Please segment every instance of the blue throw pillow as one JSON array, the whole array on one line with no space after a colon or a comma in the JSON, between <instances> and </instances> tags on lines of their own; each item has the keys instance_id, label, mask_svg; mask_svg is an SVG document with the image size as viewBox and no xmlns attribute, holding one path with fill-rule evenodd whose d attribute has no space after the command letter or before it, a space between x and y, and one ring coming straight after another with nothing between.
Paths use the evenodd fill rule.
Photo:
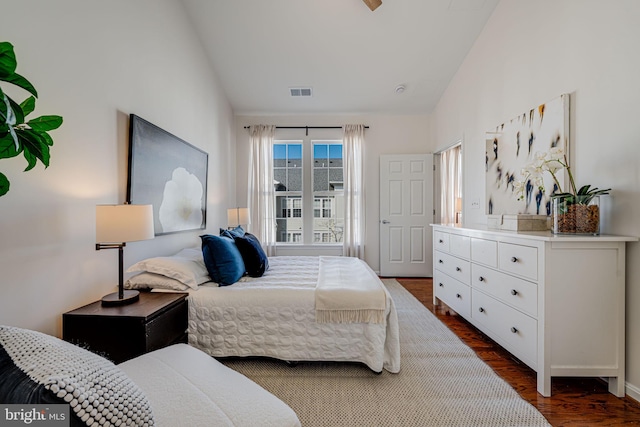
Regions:
<instances>
[{"instance_id":1,"label":"blue throw pillow","mask_svg":"<svg viewBox=\"0 0 640 427\"><path fill-rule=\"evenodd\" d=\"M238 237L242 237L245 235L245 231L239 224L238 226L232 229L224 229L220 228L220 236L224 236L232 238Z\"/></svg>"},{"instance_id":2,"label":"blue throw pillow","mask_svg":"<svg viewBox=\"0 0 640 427\"><path fill-rule=\"evenodd\" d=\"M201 236L204 263L213 281L217 282L221 286L230 285L238 281L244 274L246 270L242 257L233 239L225 236L205 235Z\"/></svg>"},{"instance_id":3,"label":"blue throw pillow","mask_svg":"<svg viewBox=\"0 0 640 427\"><path fill-rule=\"evenodd\" d=\"M257 237L250 233L245 233L244 236L234 238L236 245L242 256L248 275L252 277L261 277L269 267L268 263L268 259Z\"/></svg>"}]
</instances>

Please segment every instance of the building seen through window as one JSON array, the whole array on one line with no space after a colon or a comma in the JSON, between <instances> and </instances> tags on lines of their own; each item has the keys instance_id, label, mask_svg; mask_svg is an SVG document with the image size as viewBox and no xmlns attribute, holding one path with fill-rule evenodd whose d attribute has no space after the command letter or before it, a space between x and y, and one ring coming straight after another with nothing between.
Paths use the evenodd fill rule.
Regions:
<instances>
[{"instance_id":1,"label":"building seen through window","mask_svg":"<svg viewBox=\"0 0 640 427\"><path fill-rule=\"evenodd\" d=\"M343 238L344 222L343 173L342 145L340 141L311 141L307 144L303 141L278 141L274 146L274 185L276 193L276 202L277 242L288 243L312 244L341 243ZM307 146L310 154L306 159L304 153ZM305 231L305 224L311 228L310 232Z\"/></svg>"}]
</instances>

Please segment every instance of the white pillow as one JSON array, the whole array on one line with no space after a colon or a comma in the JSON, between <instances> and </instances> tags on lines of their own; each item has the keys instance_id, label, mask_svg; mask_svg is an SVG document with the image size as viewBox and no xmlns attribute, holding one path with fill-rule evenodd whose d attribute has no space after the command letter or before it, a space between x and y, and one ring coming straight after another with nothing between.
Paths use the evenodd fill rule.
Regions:
<instances>
[{"instance_id":1,"label":"white pillow","mask_svg":"<svg viewBox=\"0 0 640 427\"><path fill-rule=\"evenodd\" d=\"M179 291L185 291L191 288L183 283L175 279L159 274L146 272L142 272L131 277L124 284L125 289L161 289Z\"/></svg>"},{"instance_id":2,"label":"white pillow","mask_svg":"<svg viewBox=\"0 0 640 427\"><path fill-rule=\"evenodd\" d=\"M197 289L198 285L211 280L203 260L202 252L195 248L187 248L170 257L158 257L146 259L136 263L127 269L127 272L137 272L139 271L153 273L165 276L179 281L193 289Z\"/></svg>"}]
</instances>

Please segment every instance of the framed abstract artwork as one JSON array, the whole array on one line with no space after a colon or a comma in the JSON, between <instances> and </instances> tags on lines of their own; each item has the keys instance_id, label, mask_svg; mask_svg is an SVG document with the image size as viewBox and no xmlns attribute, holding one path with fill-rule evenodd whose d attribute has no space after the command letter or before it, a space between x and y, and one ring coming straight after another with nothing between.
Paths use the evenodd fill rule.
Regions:
<instances>
[{"instance_id":1,"label":"framed abstract artwork","mask_svg":"<svg viewBox=\"0 0 640 427\"><path fill-rule=\"evenodd\" d=\"M208 157L207 153L138 116L131 114L130 119L129 169L128 173L127 202L134 204L153 204L154 230L156 235L206 228L206 222Z\"/></svg>"},{"instance_id":2,"label":"framed abstract artwork","mask_svg":"<svg viewBox=\"0 0 640 427\"><path fill-rule=\"evenodd\" d=\"M545 174L544 183L544 192L526 182L526 191L522 200L514 187L515 183L524 180L521 172L524 167L531 164L540 153L547 153L554 147L562 148L568 157L569 143L569 94L564 94L551 101L531 109L506 122L496 126L493 130L486 132L485 172L486 180L486 214L491 215L518 214L539 215L550 215L552 207L551 196L556 185L550 174ZM564 183L564 174L559 174L558 179L561 187Z\"/></svg>"}]
</instances>

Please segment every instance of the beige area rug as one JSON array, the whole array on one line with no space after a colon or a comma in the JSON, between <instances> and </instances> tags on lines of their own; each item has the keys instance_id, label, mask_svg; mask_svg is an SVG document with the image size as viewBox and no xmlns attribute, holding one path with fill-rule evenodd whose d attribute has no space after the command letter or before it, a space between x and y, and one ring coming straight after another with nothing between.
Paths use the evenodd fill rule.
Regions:
<instances>
[{"instance_id":1,"label":"beige area rug","mask_svg":"<svg viewBox=\"0 0 640 427\"><path fill-rule=\"evenodd\" d=\"M228 366L247 376L284 401L296 412L303 426L397 426L436 427L527 426L548 426L546 419L531 405L525 401L505 382L500 378L427 309L395 280L383 280L396 304L400 326L401 352L401 371L398 375L385 372L377 376L363 365L346 363L301 363L292 368L279 361L260 359L231 359L222 361Z\"/></svg>"}]
</instances>

